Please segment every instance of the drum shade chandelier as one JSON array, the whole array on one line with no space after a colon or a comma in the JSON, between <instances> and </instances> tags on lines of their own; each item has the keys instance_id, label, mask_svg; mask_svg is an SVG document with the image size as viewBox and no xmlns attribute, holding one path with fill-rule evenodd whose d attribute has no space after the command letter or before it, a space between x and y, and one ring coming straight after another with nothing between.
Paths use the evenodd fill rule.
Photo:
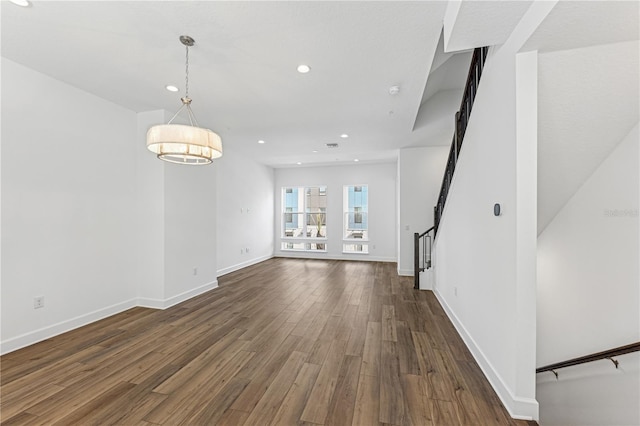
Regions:
<instances>
[{"instance_id":1,"label":"drum shade chandelier","mask_svg":"<svg viewBox=\"0 0 640 426\"><path fill-rule=\"evenodd\" d=\"M212 160L222 156L222 142L220 136L208 129L199 127L191 108L192 100L189 96L189 48L195 44L194 38L184 35L179 38L181 43L186 47L186 61L185 96L181 98L182 105L173 117L165 124L152 126L147 133L147 148L156 154L159 159L173 163L191 165L203 165L210 164ZM173 120L178 116L183 109L186 109L190 125L172 124Z\"/></svg>"}]
</instances>

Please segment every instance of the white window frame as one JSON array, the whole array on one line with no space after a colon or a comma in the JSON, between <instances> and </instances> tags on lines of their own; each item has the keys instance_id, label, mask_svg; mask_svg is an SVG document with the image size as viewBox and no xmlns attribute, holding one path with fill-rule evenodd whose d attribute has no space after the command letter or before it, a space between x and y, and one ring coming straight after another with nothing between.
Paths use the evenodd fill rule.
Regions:
<instances>
[{"instance_id":1,"label":"white window frame","mask_svg":"<svg viewBox=\"0 0 640 426\"><path fill-rule=\"evenodd\" d=\"M307 193L310 188L318 188L321 195L326 197L327 191L327 185L309 185L305 186L288 186L282 187L281 192L282 199L281 208L281 237L280 251L289 251L315 253L327 253L327 232L328 228L327 223L327 209L325 206L324 215L324 235L322 237L312 236L308 236L308 228L309 224L308 217L314 213L307 212ZM300 195L298 196L301 201L298 206L298 211L292 212L287 211L286 202L287 189L297 189ZM295 236L286 236L286 219L288 215L297 215L300 222L297 229L302 229L301 235ZM295 244L304 244L304 248L289 248L285 246ZM322 244L324 249L311 249L312 244L318 245Z\"/></svg>"},{"instance_id":2,"label":"white window frame","mask_svg":"<svg viewBox=\"0 0 640 426\"><path fill-rule=\"evenodd\" d=\"M354 254L369 255L369 245L370 237L368 209L369 203L368 190L370 185L366 184L352 184L343 186L343 204L342 209L343 213L342 218L342 254ZM355 219L355 215L359 213L361 220L359 223L362 223L362 219L365 218L367 226L366 230L366 238L362 238L350 237L347 235L349 219L349 214L353 214ZM367 188L367 207L366 211L361 209L357 211L349 211L349 201L348 194L349 188L354 188L354 192L358 192L362 192L362 188ZM359 251L346 250L346 247L351 245L359 246L363 249ZM360 191L356 191L356 187L360 189Z\"/></svg>"}]
</instances>

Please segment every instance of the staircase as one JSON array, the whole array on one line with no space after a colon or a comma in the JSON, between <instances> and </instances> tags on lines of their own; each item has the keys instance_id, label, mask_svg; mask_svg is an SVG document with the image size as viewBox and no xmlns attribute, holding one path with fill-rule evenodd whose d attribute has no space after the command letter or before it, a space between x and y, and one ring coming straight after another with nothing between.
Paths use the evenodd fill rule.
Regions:
<instances>
[{"instance_id":1,"label":"staircase","mask_svg":"<svg viewBox=\"0 0 640 426\"><path fill-rule=\"evenodd\" d=\"M454 134L438 199L437 204L434 208L434 226L422 233L414 233L414 289L420 289L420 273L432 268L432 247L442 217L447 196L452 182L455 169L469 120L488 52L488 47L481 47L474 50L460 108L455 117Z\"/></svg>"}]
</instances>

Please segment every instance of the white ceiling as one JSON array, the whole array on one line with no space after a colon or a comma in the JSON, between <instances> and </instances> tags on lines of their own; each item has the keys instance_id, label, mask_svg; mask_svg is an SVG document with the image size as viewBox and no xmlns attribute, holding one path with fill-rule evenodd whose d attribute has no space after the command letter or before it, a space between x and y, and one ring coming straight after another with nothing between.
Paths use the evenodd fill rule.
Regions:
<instances>
[{"instance_id":1,"label":"white ceiling","mask_svg":"<svg viewBox=\"0 0 640 426\"><path fill-rule=\"evenodd\" d=\"M455 12L456 20L450 31L448 50L465 49L482 44L503 43L530 5L531 1L505 2L466 1L272 2L162 1L34 1L31 7L23 8L1 1L2 56L137 112L162 109L172 112L178 108L184 85L184 48L177 39L183 33L194 37L197 43L190 51L190 93L199 123L222 134L225 149L233 149L273 167L345 163L359 157L361 163L394 160L400 147L450 144L454 118L468 66L468 52L445 54L441 34L446 13ZM544 227L638 119L638 51L588 54L590 46L638 40L638 1L560 1L521 50L540 50L539 145L539 231ZM311 65L311 72L303 76L295 71L300 63ZM615 77L607 67L608 60L621 64ZM163 88L170 83L180 87L180 93L170 93ZM392 85L401 87L398 96L388 95ZM328 150L325 143L340 143L340 149ZM340 139L342 133L349 133L349 139Z\"/></svg>"},{"instance_id":2,"label":"white ceiling","mask_svg":"<svg viewBox=\"0 0 640 426\"><path fill-rule=\"evenodd\" d=\"M572 50L547 53L539 55L539 67L538 184L538 228L541 232L586 180L624 138L638 121L639 66L638 53L640 46L637 42L626 42Z\"/></svg>"},{"instance_id":3,"label":"white ceiling","mask_svg":"<svg viewBox=\"0 0 640 426\"><path fill-rule=\"evenodd\" d=\"M458 51L483 46L500 45L506 41L531 5L534 0L486 0L478 1L466 0L464 1L451 1L446 12L445 21L447 25L445 29L445 52Z\"/></svg>"},{"instance_id":4,"label":"white ceiling","mask_svg":"<svg viewBox=\"0 0 640 426\"><path fill-rule=\"evenodd\" d=\"M421 105L425 104L435 94L439 91L446 90L462 90L466 82L469 71L473 49L465 51L449 53L444 51L444 36L441 34L431 68L425 89L422 98ZM458 102L461 103L462 99L462 94Z\"/></svg>"},{"instance_id":5,"label":"white ceiling","mask_svg":"<svg viewBox=\"0 0 640 426\"><path fill-rule=\"evenodd\" d=\"M542 52L565 50L635 40L639 40L640 2L636 1L616 1L612 0L598 1L578 1L564 0L557 3L550 13L525 44L522 51L535 50Z\"/></svg>"},{"instance_id":6,"label":"white ceiling","mask_svg":"<svg viewBox=\"0 0 640 426\"><path fill-rule=\"evenodd\" d=\"M161 109L173 112L179 107L184 84L185 49L177 38L186 33L197 41L190 51L190 95L193 99L192 106L201 126L212 128L222 136L225 148L238 150L266 164L277 167L293 166L298 162L319 164L352 161L388 161L397 157L397 148L425 143L413 130L442 28L442 21L447 2L341 2L319 1L315 2L115 1L35 1L30 8L22 8L2 1L2 56L137 112ZM295 68L302 63L312 68L308 74L299 74ZM163 87L170 83L179 86L180 93L167 92ZM388 89L395 84L400 87L399 95L391 96ZM329 151L325 143L340 143L340 148ZM451 82L443 78L444 89L451 89ZM340 139L342 133L350 134L348 139ZM441 89L433 86L431 96ZM267 142L263 145L256 144L259 138Z\"/></svg>"},{"instance_id":7,"label":"white ceiling","mask_svg":"<svg viewBox=\"0 0 640 426\"><path fill-rule=\"evenodd\" d=\"M639 120L640 114L638 101L640 94L640 37L639 2L560 2L528 41L523 50L536 49L540 51L538 69L538 231L542 231L586 180L616 147Z\"/></svg>"}]
</instances>

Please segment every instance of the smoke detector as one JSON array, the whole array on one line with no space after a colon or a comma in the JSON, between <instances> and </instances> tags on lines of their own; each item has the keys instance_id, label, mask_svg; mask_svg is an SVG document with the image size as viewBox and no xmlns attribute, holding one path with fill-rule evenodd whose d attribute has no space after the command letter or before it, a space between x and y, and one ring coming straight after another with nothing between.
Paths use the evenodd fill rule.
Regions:
<instances>
[{"instance_id":1,"label":"smoke detector","mask_svg":"<svg viewBox=\"0 0 640 426\"><path fill-rule=\"evenodd\" d=\"M397 95L400 91L400 87L398 86L391 86L389 89L389 94L393 96L393 95Z\"/></svg>"}]
</instances>

